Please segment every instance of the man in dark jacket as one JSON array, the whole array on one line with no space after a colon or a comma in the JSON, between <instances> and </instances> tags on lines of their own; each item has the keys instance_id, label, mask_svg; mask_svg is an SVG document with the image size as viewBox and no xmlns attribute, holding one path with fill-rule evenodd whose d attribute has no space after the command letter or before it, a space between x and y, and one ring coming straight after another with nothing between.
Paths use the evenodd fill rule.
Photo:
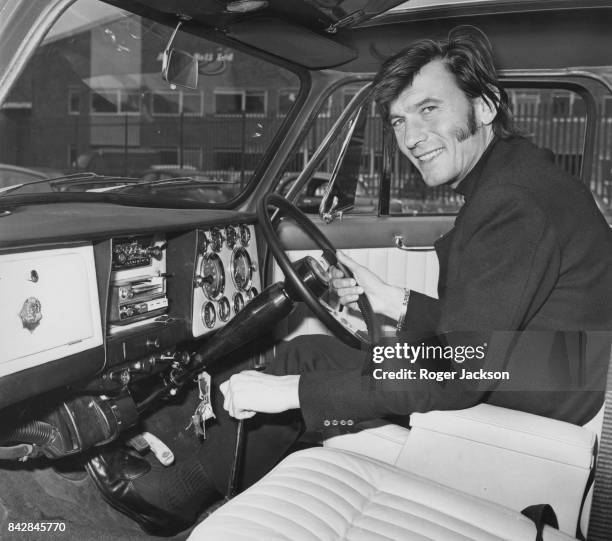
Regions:
<instances>
[{"instance_id":1,"label":"man in dark jacket","mask_svg":"<svg viewBox=\"0 0 612 541\"><path fill-rule=\"evenodd\" d=\"M363 358L332 339L309 337L282 347L268 370L280 376L250 372L235 375L220 387L225 395L225 408L236 418L247 418L259 411L273 413L299 407L308 428L325 436L353 430L358 421L389 416L406 420L411 412L469 407L483 401L577 423L587 422L601 407L608 355L605 331L612 329L612 236L587 187L554 165L549 151L541 151L513 131L506 93L496 79L489 42L479 31L459 27L444 42L425 40L415 43L386 62L374 81L375 98L386 122L394 132L398 149L413 163L429 187L448 185L466 199L452 230L435 243L440 266L439 300L387 284L340 252L337 258L353 272L354 279L336 271L333 283L343 304L354 303L360 294L367 294L374 310L398 321L398 337L430 336L421 344L486 348L486 356L469 363L450 358L449 370L457 373L442 385L423 378L367 385L374 375L363 371ZM483 367L508 372L509 380L489 384L459 376L467 372L480 374ZM386 363L388 370L406 366L405 358Z\"/></svg>"}]
</instances>

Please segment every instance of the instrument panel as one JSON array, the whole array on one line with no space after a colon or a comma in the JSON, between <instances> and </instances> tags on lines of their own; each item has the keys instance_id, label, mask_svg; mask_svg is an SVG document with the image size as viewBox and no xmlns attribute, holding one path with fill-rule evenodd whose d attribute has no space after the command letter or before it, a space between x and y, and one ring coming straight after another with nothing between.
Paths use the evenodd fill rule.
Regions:
<instances>
[{"instance_id":1,"label":"instrument panel","mask_svg":"<svg viewBox=\"0 0 612 541\"><path fill-rule=\"evenodd\" d=\"M254 216L230 211L209 211L204 222L200 211L157 209L154 215L147 209L134 208L109 223L107 205L99 207L71 207L71 212L82 213L83 223L92 227L83 232L63 231L66 221L49 212L49 218L57 220L46 245L37 238L23 245L0 249L0 287L8 300L0 318L5 324L1 349L4 354L0 366L0 409L43 392L70 384L98 392L113 390L190 361L189 353L199 346L191 341L214 332L224 326L261 291L254 220Z\"/></svg>"},{"instance_id":2,"label":"instrument panel","mask_svg":"<svg viewBox=\"0 0 612 541\"><path fill-rule=\"evenodd\" d=\"M197 230L197 249L195 269L191 320L193 337L199 337L221 327L244 308L245 305L261 291L253 224L233 224L222 227L215 226Z\"/></svg>"}]
</instances>

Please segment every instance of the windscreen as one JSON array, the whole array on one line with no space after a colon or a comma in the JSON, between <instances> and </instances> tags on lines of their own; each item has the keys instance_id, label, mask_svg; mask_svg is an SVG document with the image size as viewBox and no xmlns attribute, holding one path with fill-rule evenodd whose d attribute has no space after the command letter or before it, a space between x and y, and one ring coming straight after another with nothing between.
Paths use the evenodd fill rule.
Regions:
<instances>
[{"instance_id":1,"label":"windscreen","mask_svg":"<svg viewBox=\"0 0 612 541\"><path fill-rule=\"evenodd\" d=\"M180 29L173 43L174 47L196 57L199 75L197 89L188 89L166 82L161 75L163 52L174 29L94 0L79 0L70 6L49 31L0 107L0 196L36 192L108 192L158 197L161 202L180 199L211 204L228 202L245 190L296 100L299 89L299 78L287 69Z\"/></svg>"}]
</instances>

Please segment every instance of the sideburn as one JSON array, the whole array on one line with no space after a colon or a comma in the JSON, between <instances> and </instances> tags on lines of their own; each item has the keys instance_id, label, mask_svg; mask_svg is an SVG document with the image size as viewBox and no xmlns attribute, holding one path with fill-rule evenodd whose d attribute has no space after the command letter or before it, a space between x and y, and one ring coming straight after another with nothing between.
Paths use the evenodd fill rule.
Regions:
<instances>
[{"instance_id":1,"label":"sideburn","mask_svg":"<svg viewBox=\"0 0 612 541\"><path fill-rule=\"evenodd\" d=\"M466 124L465 126L457 128L455 132L455 137L458 142L463 142L475 135L478 130L478 127L476 123L475 107L471 100L467 115Z\"/></svg>"}]
</instances>

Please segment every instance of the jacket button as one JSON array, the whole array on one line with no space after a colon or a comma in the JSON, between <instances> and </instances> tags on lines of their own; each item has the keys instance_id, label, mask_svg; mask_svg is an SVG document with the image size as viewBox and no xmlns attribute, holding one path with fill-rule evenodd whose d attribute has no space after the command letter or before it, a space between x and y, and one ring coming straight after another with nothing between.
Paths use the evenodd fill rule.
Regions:
<instances>
[{"instance_id":1,"label":"jacket button","mask_svg":"<svg viewBox=\"0 0 612 541\"><path fill-rule=\"evenodd\" d=\"M325 419L323 423L326 427L330 426L330 421L326 419L326 421Z\"/></svg>"}]
</instances>

